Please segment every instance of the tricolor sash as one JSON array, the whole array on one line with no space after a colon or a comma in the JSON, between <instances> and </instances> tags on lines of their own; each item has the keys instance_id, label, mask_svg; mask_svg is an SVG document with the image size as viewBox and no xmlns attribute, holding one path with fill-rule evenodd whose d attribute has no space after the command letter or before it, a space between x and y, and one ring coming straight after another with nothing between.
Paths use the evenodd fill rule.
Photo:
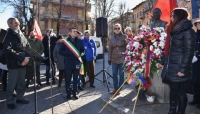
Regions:
<instances>
[{"instance_id":1,"label":"tricolor sash","mask_svg":"<svg viewBox=\"0 0 200 114\"><path fill-rule=\"evenodd\" d=\"M66 39L62 39L62 41L65 45L66 46L67 46L72 53L76 56L81 63L80 67L80 71L79 69L81 75L84 75L84 67L83 62L81 58L81 56L79 52L76 48L71 42Z\"/></svg>"}]
</instances>

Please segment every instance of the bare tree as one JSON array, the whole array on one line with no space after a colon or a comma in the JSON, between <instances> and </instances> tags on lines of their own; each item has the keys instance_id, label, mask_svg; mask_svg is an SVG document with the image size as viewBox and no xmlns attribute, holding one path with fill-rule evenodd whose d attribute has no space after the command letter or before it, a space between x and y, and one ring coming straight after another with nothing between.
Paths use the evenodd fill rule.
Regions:
<instances>
[{"instance_id":1,"label":"bare tree","mask_svg":"<svg viewBox=\"0 0 200 114\"><path fill-rule=\"evenodd\" d=\"M100 17L107 17L105 18L111 17L114 11L114 9L113 9L115 4L114 3L115 0L95 0L96 2L95 7L97 10L99 18Z\"/></svg>"},{"instance_id":2,"label":"bare tree","mask_svg":"<svg viewBox=\"0 0 200 114\"><path fill-rule=\"evenodd\" d=\"M27 30L29 34L32 29L33 21L33 19L34 15L32 9L31 4L29 0L18 0L20 1L16 0L2 0L1 3L1 4L7 6L3 9L5 9L9 7L13 7L15 9L14 12L13 11L15 17L17 17L23 26L23 28L21 25L21 29Z\"/></svg>"}]
</instances>

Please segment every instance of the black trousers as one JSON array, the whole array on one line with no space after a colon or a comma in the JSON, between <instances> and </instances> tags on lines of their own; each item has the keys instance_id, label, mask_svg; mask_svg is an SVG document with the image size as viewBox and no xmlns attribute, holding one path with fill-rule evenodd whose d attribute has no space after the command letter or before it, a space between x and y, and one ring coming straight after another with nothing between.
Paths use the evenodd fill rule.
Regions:
<instances>
[{"instance_id":1,"label":"black trousers","mask_svg":"<svg viewBox=\"0 0 200 114\"><path fill-rule=\"evenodd\" d=\"M1 74L2 72L2 79L3 91L6 91L7 85L8 71L6 70L2 70Z\"/></svg>"},{"instance_id":2,"label":"black trousers","mask_svg":"<svg viewBox=\"0 0 200 114\"><path fill-rule=\"evenodd\" d=\"M57 85L61 85L62 81L65 76L65 70L59 70L59 84Z\"/></svg>"},{"instance_id":3,"label":"black trousers","mask_svg":"<svg viewBox=\"0 0 200 114\"><path fill-rule=\"evenodd\" d=\"M95 79L94 72L94 66L93 61L91 62L84 62L84 74L82 80L83 85L87 84L86 83L86 72L88 76L89 77L90 85L93 85L94 83L94 77Z\"/></svg>"},{"instance_id":4,"label":"black trousers","mask_svg":"<svg viewBox=\"0 0 200 114\"><path fill-rule=\"evenodd\" d=\"M194 92L193 99L193 100L198 102L199 104L200 102L200 83L192 83Z\"/></svg>"},{"instance_id":5,"label":"black trousers","mask_svg":"<svg viewBox=\"0 0 200 114\"><path fill-rule=\"evenodd\" d=\"M30 82L30 80L32 80L34 76L34 69L33 71L34 67L35 66L27 66L26 69L26 77L27 81L26 84L29 84ZM37 83L41 83L40 78L40 65L36 65L36 81Z\"/></svg>"},{"instance_id":6,"label":"black trousers","mask_svg":"<svg viewBox=\"0 0 200 114\"><path fill-rule=\"evenodd\" d=\"M71 88L70 87L71 83L71 79L73 76L73 87L72 94L75 95L76 95L77 89L77 81L79 73L79 69L65 69L65 87L67 94L71 94Z\"/></svg>"}]
</instances>

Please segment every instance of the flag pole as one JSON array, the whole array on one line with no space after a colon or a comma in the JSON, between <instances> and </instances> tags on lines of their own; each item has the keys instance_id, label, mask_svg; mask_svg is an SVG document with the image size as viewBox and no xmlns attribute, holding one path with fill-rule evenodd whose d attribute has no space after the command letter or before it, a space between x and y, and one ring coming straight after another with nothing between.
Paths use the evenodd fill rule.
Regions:
<instances>
[{"instance_id":1,"label":"flag pole","mask_svg":"<svg viewBox=\"0 0 200 114\"><path fill-rule=\"evenodd\" d=\"M120 89L121 91L122 86L125 84L128 79L129 78L127 78L120 87L110 99L99 112L99 114L103 111L103 110L114 97L119 91Z\"/></svg>"},{"instance_id":2,"label":"flag pole","mask_svg":"<svg viewBox=\"0 0 200 114\"><path fill-rule=\"evenodd\" d=\"M141 80L139 83L139 87L135 101L133 109L132 114L134 114L135 109L138 97L141 87Z\"/></svg>"}]
</instances>

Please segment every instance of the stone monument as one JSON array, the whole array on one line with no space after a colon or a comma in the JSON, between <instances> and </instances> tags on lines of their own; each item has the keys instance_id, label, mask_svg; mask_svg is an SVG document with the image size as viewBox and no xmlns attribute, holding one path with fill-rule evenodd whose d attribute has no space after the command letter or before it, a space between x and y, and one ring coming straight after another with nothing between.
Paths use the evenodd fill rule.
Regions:
<instances>
[{"instance_id":1,"label":"stone monument","mask_svg":"<svg viewBox=\"0 0 200 114\"><path fill-rule=\"evenodd\" d=\"M152 85L149 89L149 91L155 93L156 95L156 100L161 103L166 102L170 101L169 100L169 86L166 84L162 83L162 80L160 75L161 75L162 70L159 70L159 73L154 73L152 80ZM154 21L150 24L150 28L152 29L156 27L162 27L166 28L167 23L166 21L162 21L160 18L160 17L162 14L161 10L159 8L155 8L153 11L153 17Z\"/></svg>"}]
</instances>

